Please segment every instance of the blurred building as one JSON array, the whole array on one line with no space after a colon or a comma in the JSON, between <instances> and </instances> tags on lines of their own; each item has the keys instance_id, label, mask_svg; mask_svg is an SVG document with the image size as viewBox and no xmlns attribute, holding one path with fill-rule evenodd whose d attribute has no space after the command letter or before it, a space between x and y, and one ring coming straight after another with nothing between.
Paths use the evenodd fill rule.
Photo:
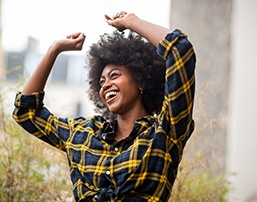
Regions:
<instances>
[{"instance_id":1,"label":"blurred building","mask_svg":"<svg viewBox=\"0 0 257 202\"><path fill-rule=\"evenodd\" d=\"M87 87L87 82L86 57L81 53L75 52L77 53L63 53L58 56L48 80L49 81L46 86L46 92L47 94L45 102L51 111L56 114L60 114L64 116L72 117L81 115L88 116L93 114L93 107L86 95ZM38 50L39 43L40 42L30 36L27 40L27 47L23 51L17 52L6 52L2 55L5 62L5 66L2 77L9 84L21 83L28 79L39 63L43 56ZM14 90L16 92L11 92L14 98L15 93L22 90L23 84L21 87Z\"/></svg>"}]
</instances>

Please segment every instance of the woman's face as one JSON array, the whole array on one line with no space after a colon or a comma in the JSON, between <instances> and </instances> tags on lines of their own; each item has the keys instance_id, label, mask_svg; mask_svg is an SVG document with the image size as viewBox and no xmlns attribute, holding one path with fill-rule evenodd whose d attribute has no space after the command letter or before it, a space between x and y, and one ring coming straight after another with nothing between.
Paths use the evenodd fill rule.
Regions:
<instances>
[{"instance_id":1,"label":"woman's face","mask_svg":"<svg viewBox=\"0 0 257 202\"><path fill-rule=\"evenodd\" d=\"M103 70L100 78L100 82L101 88L99 93L102 100L108 107L110 111L116 114L123 114L128 112L131 110L143 107L140 91L140 87L138 83L134 80L132 74L130 70L124 66L116 65L112 64L108 64Z\"/></svg>"}]
</instances>

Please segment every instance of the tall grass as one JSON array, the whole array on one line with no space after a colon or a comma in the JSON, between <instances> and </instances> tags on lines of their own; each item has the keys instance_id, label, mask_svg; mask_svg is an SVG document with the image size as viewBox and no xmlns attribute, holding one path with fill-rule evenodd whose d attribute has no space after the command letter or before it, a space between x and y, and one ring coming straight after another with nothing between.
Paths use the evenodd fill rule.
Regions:
<instances>
[{"instance_id":1,"label":"tall grass","mask_svg":"<svg viewBox=\"0 0 257 202\"><path fill-rule=\"evenodd\" d=\"M72 192L72 188L69 177L69 170L64 153L62 153L56 149L29 135L13 121L10 115L5 113L6 104L4 101L4 97L7 93L1 87L0 102L0 153L1 151L0 160L0 201L7 202L40 202L51 201L60 202L73 201Z\"/></svg>"},{"instance_id":2,"label":"tall grass","mask_svg":"<svg viewBox=\"0 0 257 202\"><path fill-rule=\"evenodd\" d=\"M184 156L179 167L178 175L174 185L172 195L169 201L172 202L227 202L227 195L231 189L231 185L227 178L226 172L221 169L217 168L218 165L213 165L215 161L215 157L205 153L204 150L198 149L193 149L197 144L196 142L199 137L196 137L188 144L184 152ZM217 173L217 169L219 170Z\"/></svg>"},{"instance_id":3,"label":"tall grass","mask_svg":"<svg viewBox=\"0 0 257 202\"><path fill-rule=\"evenodd\" d=\"M224 164L225 160L225 154L220 151L223 151L222 144L219 148L219 142L224 140L219 138L218 134L223 128L224 122L222 114L215 118L211 118L207 115L208 111L202 101L202 92L198 89L197 99L195 105L196 106L194 115L196 122L196 126L194 131L185 148L183 157L179 167L178 174L173 188L172 195L169 201L176 202L227 202L228 193L233 189L232 185L228 180L228 173L226 172L226 168ZM210 137L216 135L217 132L217 138ZM221 150L218 152L217 149Z\"/></svg>"}]
</instances>

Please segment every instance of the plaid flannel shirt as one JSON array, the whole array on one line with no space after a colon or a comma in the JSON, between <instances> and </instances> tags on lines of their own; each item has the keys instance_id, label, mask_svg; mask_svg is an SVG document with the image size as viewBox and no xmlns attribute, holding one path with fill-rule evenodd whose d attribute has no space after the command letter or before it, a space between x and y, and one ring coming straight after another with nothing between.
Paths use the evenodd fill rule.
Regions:
<instances>
[{"instance_id":1,"label":"plaid flannel shirt","mask_svg":"<svg viewBox=\"0 0 257 202\"><path fill-rule=\"evenodd\" d=\"M136 121L130 135L124 140L116 141L110 137L115 132L116 122L108 122L100 116L94 116L86 118L80 117L73 119L55 117L49 110L43 106L43 102L44 92L37 92L30 95L25 95L17 94L15 102L15 109L13 113L13 117L17 123L30 133L42 140L66 152L70 168L71 179L74 187L73 192L76 201L122 201L126 202L149 201L167 201L170 196L180 160L181 160L184 147L188 139L191 135L194 129L194 122L192 117L195 86L195 66L196 58L192 45L184 34L179 30L174 30L165 37L159 44L157 49L157 53L166 60L166 70L165 95L161 111L155 116L146 116Z\"/></svg>"}]
</instances>

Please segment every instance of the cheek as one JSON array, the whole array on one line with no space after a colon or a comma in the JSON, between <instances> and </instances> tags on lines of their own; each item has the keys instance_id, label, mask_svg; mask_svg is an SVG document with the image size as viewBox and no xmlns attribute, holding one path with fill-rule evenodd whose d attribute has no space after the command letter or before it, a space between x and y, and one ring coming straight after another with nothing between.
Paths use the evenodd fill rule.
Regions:
<instances>
[{"instance_id":1,"label":"cheek","mask_svg":"<svg viewBox=\"0 0 257 202\"><path fill-rule=\"evenodd\" d=\"M104 93L102 89L103 88L100 88L99 93L99 95L102 101L104 102Z\"/></svg>"}]
</instances>

